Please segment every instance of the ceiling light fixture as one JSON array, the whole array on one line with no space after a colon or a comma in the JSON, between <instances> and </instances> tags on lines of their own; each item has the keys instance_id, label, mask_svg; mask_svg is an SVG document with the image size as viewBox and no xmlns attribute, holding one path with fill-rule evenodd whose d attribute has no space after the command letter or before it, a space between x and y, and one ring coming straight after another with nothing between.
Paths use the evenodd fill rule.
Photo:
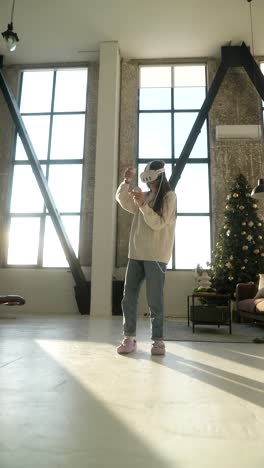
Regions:
<instances>
[{"instance_id":1,"label":"ceiling light fixture","mask_svg":"<svg viewBox=\"0 0 264 468\"><path fill-rule=\"evenodd\" d=\"M2 32L2 35L5 41L6 41L6 45L9 51L13 52L16 48L17 42L19 42L19 39L16 33L14 32L13 27L13 19L15 3L15 0L13 0L12 8L11 13L11 19L10 23L9 23L6 31Z\"/></svg>"}]
</instances>

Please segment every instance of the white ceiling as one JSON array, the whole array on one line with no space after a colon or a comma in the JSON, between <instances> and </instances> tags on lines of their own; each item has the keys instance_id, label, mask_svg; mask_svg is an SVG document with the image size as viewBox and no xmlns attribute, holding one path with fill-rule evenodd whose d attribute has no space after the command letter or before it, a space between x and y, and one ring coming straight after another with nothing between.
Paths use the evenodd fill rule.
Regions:
<instances>
[{"instance_id":1,"label":"white ceiling","mask_svg":"<svg viewBox=\"0 0 264 468\"><path fill-rule=\"evenodd\" d=\"M4 64L20 64L83 61L98 59L99 42L115 40L119 43L121 54L124 58L183 58L219 56L221 46L232 40L235 44L244 41L251 46L250 8L251 4L253 23L253 45L255 55L264 55L264 34L263 30L264 10L264 0L254 0L250 3L246 0L82 0L16 0L13 23L20 40L16 51L12 53L6 51L2 35L0 41L0 53L4 55ZM11 16L12 0L0 0L0 24L1 32L6 30Z\"/></svg>"}]
</instances>

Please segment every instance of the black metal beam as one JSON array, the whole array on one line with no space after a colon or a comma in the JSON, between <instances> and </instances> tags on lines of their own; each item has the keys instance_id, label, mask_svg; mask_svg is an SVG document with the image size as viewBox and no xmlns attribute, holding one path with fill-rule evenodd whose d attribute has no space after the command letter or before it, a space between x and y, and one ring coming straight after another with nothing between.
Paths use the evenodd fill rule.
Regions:
<instances>
[{"instance_id":1,"label":"black metal beam","mask_svg":"<svg viewBox=\"0 0 264 468\"><path fill-rule=\"evenodd\" d=\"M52 220L56 231L67 259L73 276L76 283L75 290L76 298L80 313L85 314L89 314L90 302L90 293L87 282L78 260L72 247L60 217L46 179L44 175L21 116L17 103L6 82L1 69L0 72L0 86L14 123L19 134L37 182L43 197L44 201Z\"/></svg>"},{"instance_id":2,"label":"black metal beam","mask_svg":"<svg viewBox=\"0 0 264 468\"><path fill-rule=\"evenodd\" d=\"M173 169L170 179L170 184L172 189L175 189L198 136L219 89L220 86L229 67L244 67L244 68L259 94L264 101L264 77L258 65L251 54L249 49L244 42L239 46L225 46L221 48L222 56L222 60L203 104L200 110L178 160Z\"/></svg>"},{"instance_id":3,"label":"black metal beam","mask_svg":"<svg viewBox=\"0 0 264 468\"><path fill-rule=\"evenodd\" d=\"M190 154L196 141L199 134L214 100L228 68L225 60L222 60L209 90L202 106L200 110L189 135L184 146L177 162L173 169L172 174L170 178L170 187L174 190L180 178Z\"/></svg>"},{"instance_id":4,"label":"black metal beam","mask_svg":"<svg viewBox=\"0 0 264 468\"><path fill-rule=\"evenodd\" d=\"M241 52L242 64L244 68L252 82L262 99L263 101L264 99L264 77L261 71L259 66L256 62L254 58L251 54L248 48L244 42L243 42L241 46Z\"/></svg>"},{"instance_id":5,"label":"black metal beam","mask_svg":"<svg viewBox=\"0 0 264 468\"><path fill-rule=\"evenodd\" d=\"M243 60L241 50L241 45L237 46L222 46L221 49L221 55L222 59L226 64L229 67L241 67L242 65Z\"/></svg>"}]
</instances>

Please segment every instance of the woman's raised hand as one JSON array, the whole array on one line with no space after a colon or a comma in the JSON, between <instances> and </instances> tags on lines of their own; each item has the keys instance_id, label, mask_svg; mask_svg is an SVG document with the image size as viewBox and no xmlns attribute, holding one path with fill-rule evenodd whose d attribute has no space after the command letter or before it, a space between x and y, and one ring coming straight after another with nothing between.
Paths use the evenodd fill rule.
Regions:
<instances>
[{"instance_id":1,"label":"woman's raised hand","mask_svg":"<svg viewBox=\"0 0 264 468\"><path fill-rule=\"evenodd\" d=\"M130 182L133 178L135 174L135 169L133 167L130 167L126 168L124 175L125 180L128 182Z\"/></svg>"}]
</instances>

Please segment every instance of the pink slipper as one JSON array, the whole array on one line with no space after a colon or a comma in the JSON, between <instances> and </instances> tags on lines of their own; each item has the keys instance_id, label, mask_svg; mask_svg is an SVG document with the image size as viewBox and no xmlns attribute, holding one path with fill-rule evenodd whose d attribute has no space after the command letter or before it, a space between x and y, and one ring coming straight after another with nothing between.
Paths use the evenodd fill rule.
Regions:
<instances>
[{"instance_id":1,"label":"pink slipper","mask_svg":"<svg viewBox=\"0 0 264 468\"><path fill-rule=\"evenodd\" d=\"M127 354L132 352L136 350L137 345L136 344L136 340L128 337L126 338L124 338L120 345L117 348L117 353L122 354Z\"/></svg>"},{"instance_id":2,"label":"pink slipper","mask_svg":"<svg viewBox=\"0 0 264 468\"><path fill-rule=\"evenodd\" d=\"M161 340L154 340L152 344L151 350L151 354L154 355L164 355L165 353L165 345L163 341Z\"/></svg>"}]
</instances>

